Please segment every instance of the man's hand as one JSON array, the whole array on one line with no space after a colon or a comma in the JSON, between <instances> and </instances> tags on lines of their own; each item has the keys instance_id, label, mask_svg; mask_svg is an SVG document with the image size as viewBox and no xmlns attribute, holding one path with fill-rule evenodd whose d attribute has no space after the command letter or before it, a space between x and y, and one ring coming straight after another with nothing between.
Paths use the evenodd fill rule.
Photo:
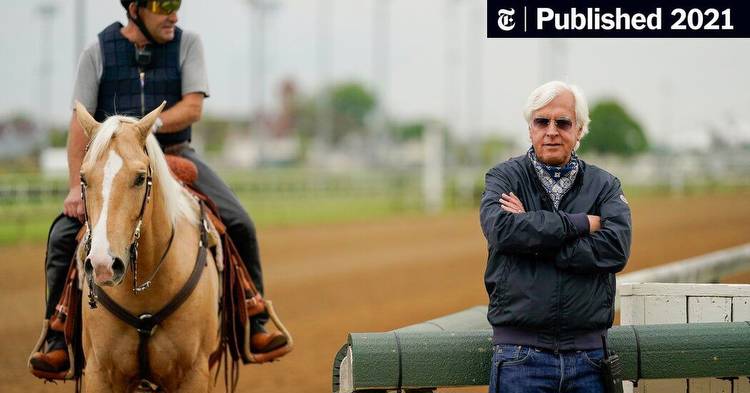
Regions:
<instances>
[{"instance_id":1,"label":"man's hand","mask_svg":"<svg viewBox=\"0 0 750 393\"><path fill-rule=\"evenodd\" d=\"M587 215L587 216L589 223L589 228L590 233L594 233L596 231L600 230L601 228L600 216L592 215Z\"/></svg>"},{"instance_id":2,"label":"man's hand","mask_svg":"<svg viewBox=\"0 0 750 393\"><path fill-rule=\"evenodd\" d=\"M510 192L509 194L502 193L499 201L503 210L515 214L524 213L525 209L523 205L520 200L514 193ZM592 215L587 215L589 223L589 232L593 233L601 229L601 223L600 216Z\"/></svg>"},{"instance_id":3,"label":"man's hand","mask_svg":"<svg viewBox=\"0 0 750 393\"><path fill-rule=\"evenodd\" d=\"M508 193L510 194L504 194L506 193L501 194L501 199L498 201L502 204L502 209L508 212L516 214L520 213L524 213L525 211L524 207L519 198L515 196L513 192Z\"/></svg>"},{"instance_id":4,"label":"man's hand","mask_svg":"<svg viewBox=\"0 0 750 393\"><path fill-rule=\"evenodd\" d=\"M71 188L64 202L64 214L70 217L77 218L79 221L84 222L84 205L83 201L81 197L81 193L80 189L75 188Z\"/></svg>"}]
</instances>

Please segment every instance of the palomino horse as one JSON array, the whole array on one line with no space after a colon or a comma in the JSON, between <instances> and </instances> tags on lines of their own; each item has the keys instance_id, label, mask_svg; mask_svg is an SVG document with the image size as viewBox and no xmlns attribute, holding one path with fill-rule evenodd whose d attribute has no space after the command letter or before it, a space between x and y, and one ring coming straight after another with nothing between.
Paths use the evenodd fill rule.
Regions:
<instances>
[{"instance_id":1,"label":"palomino horse","mask_svg":"<svg viewBox=\"0 0 750 393\"><path fill-rule=\"evenodd\" d=\"M209 223L203 216L203 209L170 174L164 155L150 131L164 104L140 120L118 116L110 117L101 124L95 121L81 104L77 104L77 116L90 140L81 169L81 181L87 217L87 234L79 249L78 256L88 283L83 295L89 297L90 307L83 307L83 346L85 355L84 386L88 392L126 392L148 390L175 392L206 392L211 389L209 357L219 346L220 337L218 312L219 286L218 271L210 252L206 252Z\"/></svg>"}]
</instances>

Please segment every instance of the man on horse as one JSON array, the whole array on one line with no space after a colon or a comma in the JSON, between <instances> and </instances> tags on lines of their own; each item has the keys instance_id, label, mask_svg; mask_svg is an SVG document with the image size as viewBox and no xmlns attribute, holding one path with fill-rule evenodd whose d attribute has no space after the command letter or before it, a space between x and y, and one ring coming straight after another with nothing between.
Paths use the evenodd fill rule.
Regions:
<instances>
[{"instance_id":1,"label":"man on horse","mask_svg":"<svg viewBox=\"0 0 750 393\"><path fill-rule=\"evenodd\" d=\"M197 190L211 198L217 206L223 222L258 290L263 293L262 274L254 224L230 189L198 156L190 145L192 124L201 118L203 101L209 94L202 44L197 34L176 27L181 0L119 0L127 12L128 22L125 27L116 21L99 33L98 40L87 48L80 57L73 98L81 102L97 121L102 122L108 115L119 114L140 117L150 112L166 100L166 107L157 120L152 130L164 151L187 159L197 166L198 175L193 185ZM79 172L88 141L74 112L70 120L68 141L69 193L64 202L64 213L57 217L50 228L46 256L47 302L45 320L52 316L62 293L67 271L74 257L76 238L84 219L84 206L81 196ZM69 368L69 357L62 333L49 329L44 350L33 354L30 361L35 369L54 372ZM286 344L286 338L279 332L268 333L263 326L269 317L264 313L251 319L252 334L251 345L253 351L259 353L269 352Z\"/></svg>"}]
</instances>

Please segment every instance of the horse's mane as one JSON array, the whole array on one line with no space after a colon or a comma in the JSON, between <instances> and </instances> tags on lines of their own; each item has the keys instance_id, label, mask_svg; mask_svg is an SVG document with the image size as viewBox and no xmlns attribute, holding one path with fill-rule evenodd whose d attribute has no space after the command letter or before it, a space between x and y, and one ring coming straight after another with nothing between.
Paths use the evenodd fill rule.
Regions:
<instances>
[{"instance_id":1,"label":"horse's mane","mask_svg":"<svg viewBox=\"0 0 750 393\"><path fill-rule=\"evenodd\" d=\"M183 216L195 224L199 221L197 209L191 198L181 185L171 174L165 157L155 137L150 133L146 140L146 150L155 182L155 187L160 186L163 199L163 204L172 223L174 226L179 216ZM99 159L109 146L112 139L121 128L121 123L137 123L137 119L124 116L113 116L106 119L101 125L91 141L84 159L85 164L91 163Z\"/></svg>"}]
</instances>

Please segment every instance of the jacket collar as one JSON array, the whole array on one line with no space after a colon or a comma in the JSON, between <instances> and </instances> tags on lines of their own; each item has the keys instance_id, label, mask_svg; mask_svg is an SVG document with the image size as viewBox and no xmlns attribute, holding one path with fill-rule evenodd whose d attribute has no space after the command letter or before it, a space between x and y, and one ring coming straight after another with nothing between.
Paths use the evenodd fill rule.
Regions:
<instances>
[{"instance_id":1,"label":"jacket collar","mask_svg":"<svg viewBox=\"0 0 750 393\"><path fill-rule=\"evenodd\" d=\"M538 179L532 160L528 156L528 154L524 154L521 158L525 168L529 173L529 175ZM586 170L587 165L586 162L579 157L578 162L579 166L578 171L574 185L578 184L581 180Z\"/></svg>"},{"instance_id":2,"label":"jacket collar","mask_svg":"<svg viewBox=\"0 0 750 393\"><path fill-rule=\"evenodd\" d=\"M544 186L535 169L534 164L527 154L525 154L521 157L521 161L530 179L537 191L542 195L547 195L547 191L545 190ZM571 190L580 186L583 181L587 166L584 160L578 158L578 173L571 187ZM554 208L552 201L550 199L550 207Z\"/></svg>"}]
</instances>

